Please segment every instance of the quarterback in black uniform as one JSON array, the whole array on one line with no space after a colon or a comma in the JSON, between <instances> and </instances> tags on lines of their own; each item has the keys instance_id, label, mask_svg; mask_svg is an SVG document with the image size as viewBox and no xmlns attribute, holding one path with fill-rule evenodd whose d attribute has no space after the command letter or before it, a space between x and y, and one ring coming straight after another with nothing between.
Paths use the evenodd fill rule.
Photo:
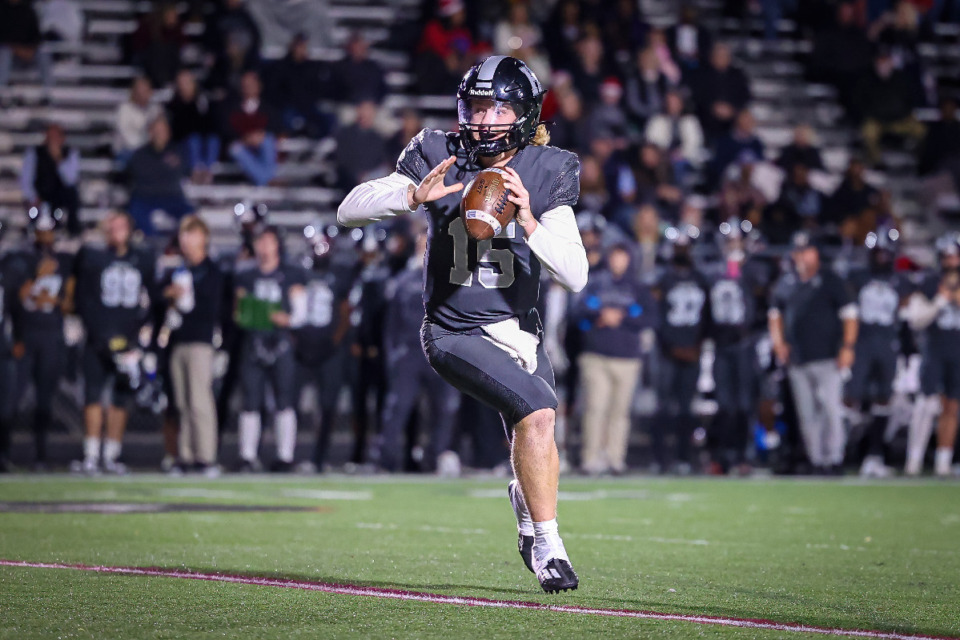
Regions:
<instances>
[{"instance_id":1,"label":"quarterback in black uniform","mask_svg":"<svg viewBox=\"0 0 960 640\"><path fill-rule=\"evenodd\" d=\"M153 257L146 251L129 243L134 224L127 213L113 212L103 222L106 247L84 246L78 254L75 265L76 289L76 310L84 325L86 336L82 365L85 387L84 420L85 424L84 461L77 469L92 474L99 470L103 412L101 403L105 390L109 387L111 397L106 419L106 439L103 445L103 471L122 474L126 469L118 460L127 418L127 408L138 383L140 364L139 332L148 315L144 299L152 293L155 267Z\"/></svg>"},{"instance_id":2,"label":"quarterback in black uniform","mask_svg":"<svg viewBox=\"0 0 960 640\"><path fill-rule=\"evenodd\" d=\"M24 392L26 383L32 382L35 389L36 405L33 424L37 466L43 466L46 461L46 437L52 421L52 402L64 365L66 347L64 339L63 318L64 308L70 305L74 286L72 256L55 250L56 231L62 216L59 210L51 210L47 205L31 208L29 216L34 241L33 246L16 256L19 277L16 282L17 302L14 314L15 355L20 361L20 390Z\"/></svg>"},{"instance_id":3,"label":"quarterback in black uniform","mask_svg":"<svg viewBox=\"0 0 960 640\"><path fill-rule=\"evenodd\" d=\"M572 207L579 197L579 161L576 155L547 145L550 136L539 120L544 90L525 63L507 56L491 56L466 73L458 90L459 133L425 130L413 138L400 157L395 174L356 186L340 206L338 220L348 226L359 226L414 211L423 204L430 227L424 281L425 319L421 329L422 346L431 365L448 383L498 410L511 434L513 467L517 480L510 485L510 496L518 521L521 553L546 592L573 589L579 584L557 530L556 516L559 460L554 434L557 399L552 369L544 350L540 320L534 308L538 298L541 265L560 284L576 292L586 285L588 266ZM471 240L459 216L463 186L485 167L503 167L510 201L518 207L516 217L489 241Z\"/></svg>"}]
</instances>

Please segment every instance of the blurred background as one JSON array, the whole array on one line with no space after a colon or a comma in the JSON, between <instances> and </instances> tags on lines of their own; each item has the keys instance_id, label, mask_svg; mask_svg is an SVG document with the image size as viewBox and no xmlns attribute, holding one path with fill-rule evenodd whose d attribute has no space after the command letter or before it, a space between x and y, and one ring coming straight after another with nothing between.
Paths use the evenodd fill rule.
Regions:
<instances>
[{"instance_id":1,"label":"blurred background","mask_svg":"<svg viewBox=\"0 0 960 640\"><path fill-rule=\"evenodd\" d=\"M133 243L154 255L157 287L178 264L177 229L185 215L198 214L209 229L211 256L226 276L253 258L256 224L276 226L286 261L309 273L332 274L329 317L346 317L323 362L297 361L298 470L421 471L455 475L466 469L506 473L507 448L499 417L424 375L401 389L393 382L424 363L403 361L397 350L418 352L415 316L417 287L406 286L423 229L420 219L351 231L336 227L335 209L347 191L363 180L388 175L409 139L425 127L456 131L455 90L464 71L489 54L506 54L526 60L548 91L542 112L554 145L577 152L582 163L578 221L595 273L619 270L610 254L623 253L651 318L631 328L627 392L599 388L596 355L607 356L590 335L606 291L593 289L577 298L544 282L541 313L561 395L559 439L566 469L590 473L791 473L856 471L867 455L880 455L886 466L902 467L919 387L923 332L897 325L897 373L880 444L870 441L870 403L844 403L844 467L821 461L804 448L787 374L771 353L766 316L778 281L794 269L789 252L798 230L814 238L824 264L848 284L851 301L858 295L854 274L869 269L879 241L914 292L955 251L960 189L960 4L955 0L563 0L482 2L395 0L0 0L0 215L3 251L16 274L6 284L9 343L4 382L5 468L63 469L82 454L85 322L63 304L62 365L42 376L17 347L24 324L22 284L37 279L17 266L20 254L36 251L37 219L50 220L58 253L74 255L103 238L99 223L113 211L128 211L136 226ZM168 297L144 283L142 348L162 365L146 366L131 411L123 458L131 467L184 471L175 433L179 420L158 337ZM730 337L706 311L696 313L693 356L677 359L662 339L671 314L660 310L679 265L702 274L704 296L723 277L744 281L750 310ZM219 455L203 464L230 469L238 462L236 424L240 406L228 310L213 337L213 388L218 406ZM735 398L716 376L719 349L740 348ZM592 423L615 423L611 403L629 422L614 433ZM269 394L262 409L266 428L276 407Z\"/></svg>"}]
</instances>

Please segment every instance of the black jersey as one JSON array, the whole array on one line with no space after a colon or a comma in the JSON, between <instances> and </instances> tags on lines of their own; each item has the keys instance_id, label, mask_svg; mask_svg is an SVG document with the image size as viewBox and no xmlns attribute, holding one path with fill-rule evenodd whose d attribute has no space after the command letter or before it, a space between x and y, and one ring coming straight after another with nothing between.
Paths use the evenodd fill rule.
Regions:
<instances>
[{"instance_id":1,"label":"black jersey","mask_svg":"<svg viewBox=\"0 0 960 640\"><path fill-rule=\"evenodd\" d=\"M954 303L950 303L941 310L934 321L925 331L927 353L932 352L941 354L948 353L955 357L960 357L960 306ZM928 299L933 300L937 295L943 275L939 273L930 273L922 282L920 290Z\"/></svg>"},{"instance_id":2,"label":"black jersey","mask_svg":"<svg viewBox=\"0 0 960 640\"><path fill-rule=\"evenodd\" d=\"M703 339L709 318L709 285L704 275L694 269L679 269L671 267L664 272L657 287L661 297L660 308L661 313L660 334L661 345L666 348L698 346Z\"/></svg>"},{"instance_id":3,"label":"black jersey","mask_svg":"<svg viewBox=\"0 0 960 640\"><path fill-rule=\"evenodd\" d=\"M148 316L149 302L152 295L155 269L152 255L140 247L130 247L121 257L113 248L86 246L77 255L75 266L77 311L83 321L88 337L88 343L98 346L105 346L115 337L125 337L128 344L136 345L139 330Z\"/></svg>"},{"instance_id":4,"label":"black jersey","mask_svg":"<svg viewBox=\"0 0 960 640\"><path fill-rule=\"evenodd\" d=\"M310 269L303 273L307 307L307 313L303 325L296 330L298 360L306 364L316 364L322 362L331 355L334 347L333 339L339 323L341 305L349 296L352 283L352 274L349 270L332 267L321 269Z\"/></svg>"},{"instance_id":5,"label":"black jersey","mask_svg":"<svg viewBox=\"0 0 960 640\"><path fill-rule=\"evenodd\" d=\"M268 303L287 313L291 312L290 299L290 291L293 286L303 283L303 270L297 266L282 264L271 272L265 273L256 265L238 271L235 276L234 285L237 290L242 290L245 296L249 296L259 301ZM287 328L274 328L267 330L248 330L254 333L288 333Z\"/></svg>"},{"instance_id":6,"label":"black jersey","mask_svg":"<svg viewBox=\"0 0 960 640\"><path fill-rule=\"evenodd\" d=\"M420 338L420 327L424 318L423 285L424 272L422 267L411 267L401 271L388 281L385 290L386 311L384 315L384 342L388 357L395 355L398 348L419 350Z\"/></svg>"},{"instance_id":7,"label":"black jersey","mask_svg":"<svg viewBox=\"0 0 960 640\"><path fill-rule=\"evenodd\" d=\"M729 346L738 343L749 335L754 323L755 311L754 298L743 274L739 277L722 276L712 282L709 292L711 324L711 334L718 347Z\"/></svg>"},{"instance_id":8,"label":"black jersey","mask_svg":"<svg viewBox=\"0 0 960 640\"><path fill-rule=\"evenodd\" d=\"M891 344L897 340L899 332L899 310L901 301L909 295L912 287L906 278L897 273L875 274L867 270L858 270L851 273L849 280L850 287L858 306L859 314L859 327L858 340L870 340L875 338Z\"/></svg>"},{"instance_id":9,"label":"black jersey","mask_svg":"<svg viewBox=\"0 0 960 640\"><path fill-rule=\"evenodd\" d=\"M795 272L787 272L774 287L770 307L782 313L784 336L791 348L790 363L801 364L835 358L842 344L843 332L843 322L840 317L840 310L852 303L853 299L845 282L833 271L822 266L819 272L806 282L801 281Z\"/></svg>"},{"instance_id":10,"label":"black jersey","mask_svg":"<svg viewBox=\"0 0 960 640\"><path fill-rule=\"evenodd\" d=\"M520 226L511 220L494 239L477 241L469 237L459 215L461 194L455 193L424 205L429 220L429 240L423 296L426 313L430 320L454 331L466 330L514 317L527 321L539 297L540 263L528 246ZM537 220L546 212L562 205L574 206L579 196L579 160L575 154L550 146L525 146L506 165L516 170L530 195L531 211ZM425 129L411 140L398 161L397 172L418 183L439 163L457 152L460 147L458 134ZM470 164L461 155L455 166L448 171L444 179L444 184L469 183L481 168Z\"/></svg>"},{"instance_id":11,"label":"black jersey","mask_svg":"<svg viewBox=\"0 0 960 640\"><path fill-rule=\"evenodd\" d=\"M15 297L14 276L11 267L11 263L8 256L0 256L0 358L6 358L10 353L11 319L10 315Z\"/></svg>"},{"instance_id":12,"label":"black jersey","mask_svg":"<svg viewBox=\"0 0 960 640\"><path fill-rule=\"evenodd\" d=\"M40 331L63 332L63 316L60 304L66 294L66 283L73 273L73 256L67 253L39 251L35 249L12 256L16 264L17 278L15 282L16 291L14 295L16 300L14 315L15 333L19 336L25 332ZM32 280L32 282L24 300L20 296L22 287Z\"/></svg>"}]
</instances>

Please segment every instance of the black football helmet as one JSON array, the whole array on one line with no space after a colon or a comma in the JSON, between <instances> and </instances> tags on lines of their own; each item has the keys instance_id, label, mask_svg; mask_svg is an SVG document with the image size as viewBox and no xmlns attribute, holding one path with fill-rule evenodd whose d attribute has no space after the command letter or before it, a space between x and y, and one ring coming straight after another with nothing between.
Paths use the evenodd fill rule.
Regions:
<instances>
[{"instance_id":1,"label":"black football helmet","mask_svg":"<svg viewBox=\"0 0 960 640\"><path fill-rule=\"evenodd\" d=\"M62 210L58 208L52 209L49 204L44 202L37 206L31 207L28 211L28 221L31 228L35 231L55 231L62 222L64 215Z\"/></svg>"},{"instance_id":2,"label":"black football helmet","mask_svg":"<svg viewBox=\"0 0 960 640\"><path fill-rule=\"evenodd\" d=\"M496 156L506 151L525 146L533 137L539 124L542 104L545 91L533 72L523 61L508 56L496 55L487 58L473 67L464 75L457 93L459 126L461 143L472 162L479 156ZM480 125L471 123L472 105L473 100L492 100L495 109L502 109L508 104L516 115L516 120L509 124Z\"/></svg>"},{"instance_id":3,"label":"black football helmet","mask_svg":"<svg viewBox=\"0 0 960 640\"><path fill-rule=\"evenodd\" d=\"M897 252L900 235L898 229L882 227L874 231L867 233L864 243L869 252L869 261L871 269L876 272L892 272Z\"/></svg>"}]
</instances>

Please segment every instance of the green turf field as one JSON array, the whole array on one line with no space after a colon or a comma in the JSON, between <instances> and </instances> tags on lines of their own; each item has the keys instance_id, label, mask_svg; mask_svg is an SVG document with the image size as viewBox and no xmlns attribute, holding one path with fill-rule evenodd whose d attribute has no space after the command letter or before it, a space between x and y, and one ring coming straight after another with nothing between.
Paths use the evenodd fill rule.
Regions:
<instances>
[{"instance_id":1,"label":"green turf field","mask_svg":"<svg viewBox=\"0 0 960 640\"><path fill-rule=\"evenodd\" d=\"M861 484L853 481L623 479L607 481L564 479L560 507L561 533L582 582L578 592L545 596L517 555L515 527L503 480L440 481L404 477L315 479L256 477L210 481L143 476L115 479L15 476L0 480L0 502L157 503L318 507L308 511L200 511L149 513L42 513L0 512L0 560L173 568L340 583L505 600L570 604L590 607L775 620L829 627L960 637L960 484L928 481ZM484 608L331 594L263 586L91 573L70 570L0 567L0 638L379 638L658 637L804 638L807 634L557 612Z\"/></svg>"}]
</instances>

